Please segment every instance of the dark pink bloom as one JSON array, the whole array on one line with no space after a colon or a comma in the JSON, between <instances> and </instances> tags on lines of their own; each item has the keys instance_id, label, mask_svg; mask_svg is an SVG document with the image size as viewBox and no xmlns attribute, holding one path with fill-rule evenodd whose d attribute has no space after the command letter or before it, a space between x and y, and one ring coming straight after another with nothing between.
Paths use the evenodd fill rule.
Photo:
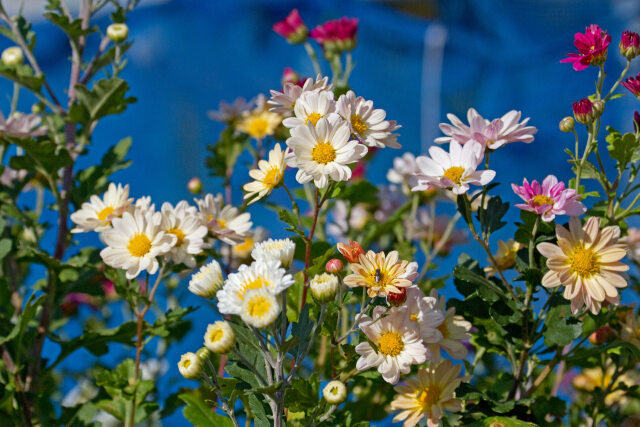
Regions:
<instances>
[{"instance_id":1,"label":"dark pink bloom","mask_svg":"<svg viewBox=\"0 0 640 427\"><path fill-rule=\"evenodd\" d=\"M636 33L625 30L622 35L621 40L619 44L620 53L629 60L631 60L640 54L640 36Z\"/></svg>"},{"instance_id":2,"label":"dark pink bloom","mask_svg":"<svg viewBox=\"0 0 640 427\"><path fill-rule=\"evenodd\" d=\"M297 9L293 9L285 19L273 25L273 30L280 35L287 39L291 43L295 44L304 42L306 39L308 34L308 30L301 18Z\"/></svg>"},{"instance_id":3,"label":"dark pink bloom","mask_svg":"<svg viewBox=\"0 0 640 427\"><path fill-rule=\"evenodd\" d=\"M306 79L301 79L299 74L289 67L287 67L283 70L282 81L282 85L283 87L288 83L299 86L299 87L303 87Z\"/></svg>"},{"instance_id":4,"label":"dark pink bloom","mask_svg":"<svg viewBox=\"0 0 640 427\"><path fill-rule=\"evenodd\" d=\"M640 97L640 74L639 74L635 77L631 77L622 82L622 85L630 91L634 96L639 97Z\"/></svg>"},{"instance_id":5,"label":"dark pink bloom","mask_svg":"<svg viewBox=\"0 0 640 427\"><path fill-rule=\"evenodd\" d=\"M594 111L592 102L587 98L582 99L573 103L573 110L576 121L583 124L587 124L593 122L594 115Z\"/></svg>"},{"instance_id":6,"label":"dark pink bloom","mask_svg":"<svg viewBox=\"0 0 640 427\"><path fill-rule=\"evenodd\" d=\"M548 222L552 221L556 215L561 215L578 216L582 214L586 211L586 207L578 200L579 196L574 189L565 189L565 183L559 182L555 176L549 174L540 185L536 179L529 184L525 177L522 187L512 183L512 190L525 201L525 204L516 204L515 207L541 215L543 221Z\"/></svg>"},{"instance_id":7,"label":"dark pink bloom","mask_svg":"<svg viewBox=\"0 0 640 427\"><path fill-rule=\"evenodd\" d=\"M358 19L344 17L338 20L328 21L321 25L313 29L310 33L310 37L322 45L325 50L336 50L341 51L352 50L356 44L358 25Z\"/></svg>"},{"instance_id":8,"label":"dark pink bloom","mask_svg":"<svg viewBox=\"0 0 640 427\"><path fill-rule=\"evenodd\" d=\"M575 33L574 44L580 53L568 53L568 58L559 61L565 63L572 63L574 70L579 71L586 69L589 65L598 66L602 65L607 60L607 50L612 38L597 25L592 25L586 28L585 33Z\"/></svg>"}]
</instances>

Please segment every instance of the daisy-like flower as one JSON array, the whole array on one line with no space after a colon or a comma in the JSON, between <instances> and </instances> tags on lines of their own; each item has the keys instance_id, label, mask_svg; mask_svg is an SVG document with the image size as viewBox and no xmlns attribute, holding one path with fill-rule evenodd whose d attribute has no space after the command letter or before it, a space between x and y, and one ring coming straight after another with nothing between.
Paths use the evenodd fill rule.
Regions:
<instances>
[{"instance_id":1,"label":"daisy-like flower","mask_svg":"<svg viewBox=\"0 0 640 427\"><path fill-rule=\"evenodd\" d=\"M286 269L290 267L292 262L295 251L295 243L289 239L270 239L256 244L251 254L252 258L257 261L278 261L282 267Z\"/></svg>"},{"instance_id":2,"label":"daisy-like flower","mask_svg":"<svg viewBox=\"0 0 640 427\"><path fill-rule=\"evenodd\" d=\"M280 261L256 261L249 266L245 265L240 266L237 272L229 275L222 289L217 293L218 305L219 311L224 314L241 314L246 297L246 293L251 290L260 289L264 288L274 295L278 295L294 283L293 277L280 267Z\"/></svg>"},{"instance_id":3,"label":"daisy-like flower","mask_svg":"<svg viewBox=\"0 0 640 427\"><path fill-rule=\"evenodd\" d=\"M629 61L640 55L640 34L626 30L624 30L620 40L619 45L620 54L625 57Z\"/></svg>"},{"instance_id":4,"label":"daisy-like flower","mask_svg":"<svg viewBox=\"0 0 640 427\"><path fill-rule=\"evenodd\" d=\"M70 218L77 226L70 231L74 233L93 231L101 232L110 228L112 219L119 217L127 210L133 201L133 198L129 198L129 186L111 183L106 191L101 198L95 195L90 196L90 201L82 204L81 209L71 214Z\"/></svg>"},{"instance_id":5,"label":"daisy-like flower","mask_svg":"<svg viewBox=\"0 0 640 427\"><path fill-rule=\"evenodd\" d=\"M144 196L137 199L133 205L128 209L130 213L138 212L142 212L144 214L151 213L155 213L155 204L151 200L151 196Z\"/></svg>"},{"instance_id":6,"label":"daisy-like flower","mask_svg":"<svg viewBox=\"0 0 640 427\"><path fill-rule=\"evenodd\" d=\"M344 383L338 380L334 380L329 382L323 389L323 396L327 403L334 405L337 405L341 403L346 399L347 395L347 391Z\"/></svg>"},{"instance_id":7,"label":"daisy-like flower","mask_svg":"<svg viewBox=\"0 0 640 427\"><path fill-rule=\"evenodd\" d=\"M405 307L391 309L386 317L381 317L387 308L378 305L373 311L373 317L363 316L359 322L359 327L369 340L359 343L354 350L361 356L356 365L357 370L365 370L376 366L384 380L392 384L397 383L400 375L410 373L411 365L424 363L427 359L428 353L422 342L419 332L418 325L410 321ZM369 341L375 343L376 349L373 348Z\"/></svg>"},{"instance_id":8,"label":"daisy-like flower","mask_svg":"<svg viewBox=\"0 0 640 427\"><path fill-rule=\"evenodd\" d=\"M455 390L461 383L469 380L470 376L459 377L462 369L462 365L454 365L448 360L444 360L436 365L432 364L426 368L421 368L418 372L417 377L406 380L405 384L394 387L397 394L391 404L391 409L403 411L394 417L393 422L404 421L403 427L414 427L426 416L428 427L436 427L440 425L440 421L445 411L458 412L462 409L462 402L456 398Z\"/></svg>"},{"instance_id":9,"label":"daisy-like flower","mask_svg":"<svg viewBox=\"0 0 640 427\"><path fill-rule=\"evenodd\" d=\"M381 109L374 109L373 101L367 100L360 96L356 97L355 93L351 90L339 97L336 107L337 113L350 123L352 134L363 143L371 147L385 148L383 147L400 148L401 146L397 141L397 135L391 133L399 127L396 124L385 120L386 112Z\"/></svg>"},{"instance_id":10,"label":"daisy-like flower","mask_svg":"<svg viewBox=\"0 0 640 427\"><path fill-rule=\"evenodd\" d=\"M211 299L215 298L217 292L222 288L224 281L221 268L218 262L213 259L210 263L203 266L192 276L188 286L189 291L199 296Z\"/></svg>"},{"instance_id":11,"label":"daisy-like flower","mask_svg":"<svg viewBox=\"0 0 640 427\"><path fill-rule=\"evenodd\" d=\"M584 305L594 314L600 313L603 300L616 305L619 301L618 289L628 285L621 273L628 270L629 266L619 261L626 255L626 246L618 241L621 232L618 226L609 226L600 230L601 218L590 217L583 227L578 217L570 217L569 230L559 225L556 226L558 245L544 242L537 245L538 251L547 258L547 266L549 270L542 279L542 285L547 288L565 286L564 298L571 301L572 313L577 314Z\"/></svg>"},{"instance_id":12,"label":"daisy-like flower","mask_svg":"<svg viewBox=\"0 0 640 427\"><path fill-rule=\"evenodd\" d=\"M574 189L565 189L565 182L559 182L557 178L553 175L548 175L540 185L537 180L533 180L530 185L525 177L522 186L511 185L514 192L526 202L525 204L516 204L515 206L521 209L535 213L541 216L542 220L546 222L553 221L556 215L578 216L586 212L586 207L579 200L579 196Z\"/></svg>"},{"instance_id":13,"label":"daisy-like flower","mask_svg":"<svg viewBox=\"0 0 640 427\"><path fill-rule=\"evenodd\" d=\"M423 292L416 285L406 288L406 301L407 313L410 321L414 322L418 325L421 337L426 346L431 343L436 343L442 340L442 335L438 328L444 321L444 316L443 312L437 309L437 299L429 296L425 296Z\"/></svg>"},{"instance_id":14,"label":"daisy-like flower","mask_svg":"<svg viewBox=\"0 0 640 427\"><path fill-rule=\"evenodd\" d=\"M45 126L40 126L41 122L41 117L36 114L25 114L17 112L13 114L6 120L0 111L0 135L3 135L20 138L36 137L45 135L49 129Z\"/></svg>"},{"instance_id":15,"label":"daisy-like flower","mask_svg":"<svg viewBox=\"0 0 640 427\"><path fill-rule=\"evenodd\" d=\"M386 256L384 252L377 253L369 251L365 254L360 255L357 262L352 262L349 266L353 273L344 278L344 284L350 287L366 287L369 297L373 298L377 296L385 297L390 292L400 292L399 288L405 288L411 286L412 282L408 277L413 276L415 272L408 261L400 260L397 251L389 252Z\"/></svg>"},{"instance_id":16,"label":"daisy-like flower","mask_svg":"<svg viewBox=\"0 0 640 427\"><path fill-rule=\"evenodd\" d=\"M230 104L224 101L219 102L219 109L210 111L207 114L210 119L221 122L231 122L233 121L252 108L253 100L248 102L243 97L239 97Z\"/></svg>"},{"instance_id":17,"label":"daisy-like flower","mask_svg":"<svg viewBox=\"0 0 640 427\"><path fill-rule=\"evenodd\" d=\"M622 85L626 88L635 96L640 98L640 74L636 75L638 76L628 78L622 82Z\"/></svg>"},{"instance_id":18,"label":"daisy-like flower","mask_svg":"<svg viewBox=\"0 0 640 427\"><path fill-rule=\"evenodd\" d=\"M441 130L446 136L434 139L436 143L448 143L452 141L456 141L461 144L465 144L470 141L475 141L490 149L494 150L505 144L519 141L529 143L534 140L533 135L537 132L537 128L530 126L526 126L530 118L523 119L520 123L521 111L511 110L500 118L490 121L482 117L474 108L470 108L467 113L467 118L469 125L465 125L458 117L452 114L448 114L447 117L452 124L442 123L439 126Z\"/></svg>"},{"instance_id":19,"label":"daisy-like flower","mask_svg":"<svg viewBox=\"0 0 640 427\"><path fill-rule=\"evenodd\" d=\"M400 156L393 159L393 167L388 171L386 176L389 181L395 184L400 184L404 187L408 185L409 179L419 171L416 161L416 157L411 153L407 152Z\"/></svg>"},{"instance_id":20,"label":"daisy-like flower","mask_svg":"<svg viewBox=\"0 0 640 427\"><path fill-rule=\"evenodd\" d=\"M233 263L237 262L236 267L247 262L251 257L251 253L255 246L255 244L265 240L267 236L267 231L262 227L256 227L256 228L247 233L243 242L233 246L231 246L232 259ZM223 248L222 255L226 255L225 250L227 249Z\"/></svg>"},{"instance_id":21,"label":"daisy-like flower","mask_svg":"<svg viewBox=\"0 0 640 427\"><path fill-rule=\"evenodd\" d=\"M283 120L283 125L289 129L310 124L316 126L319 119L327 116L335 111L336 104L333 92L329 91L316 91L303 92L298 98L293 109L294 113L294 117L288 117Z\"/></svg>"},{"instance_id":22,"label":"daisy-like flower","mask_svg":"<svg viewBox=\"0 0 640 427\"><path fill-rule=\"evenodd\" d=\"M499 272L505 271L511 268L515 265L515 259L517 252L525 246L513 239L510 239L506 242L502 241L498 241L498 250L494 257L497 265L497 269L492 263L483 270L490 276L494 275Z\"/></svg>"},{"instance_id":23,"label":"daisy-like flower","mask_svg":"<svg viewBox=\"0 0 640 427\"><path fill-rule=\"evenodd\" d=\"M235 345L235 335L229 323L225 321L217 321L212 324L209 324L204 336L204 344L207 349L214 353L219 354L227 353Z\"/></svg>"},{"instance_id":24,"label":"daisy-like flower","mask_svg":"<svg viewBox=\"0 0 640 427\"><path fill-rule=\"evenodd\" d=\"M449 189L455 194L465 194L469 189L470 185L484 186L494 179L496 172L492 170L475 171L482 159L482 146L475 142L468 142L462 146L453 139L450 144L450 153L445 152L442 148L434 146L428 150L431 157L419 156L416 160L419 171L414 177L414 184L411 191L422 191L437 188Z\"/></svg>"},{"instance_id":25,"label":"daisy-like flower","mask_svg":"<svg viewBox=\"0 0 640 427\"><path fill-rule=\"evenodd\" d=\"M356 44L358 25L358 19L344 17L338 20L327 21L323 24L316 27L309 33L310 37L322 45L323 49L327 51L337 50L338 51L345 51L352 50Z\"/></svg>"},{"instance_id":26,"label":"daisy-like flower","mask_svg":"<svg viewBox=\"0 0 640 427\"><path fill-rule=\"evenodd\" d=\"M597 387L603 390L614 390L607 394L604 400L607 406L619 405L624 407L629 402L629 398L625 396L625 390L616 389L620 385L631 387L637 384L628 373L619 376L613 381L615 371L615 367L612 362L611 365L604 371L599 367L582 369L582 372L573 378L573 386L578 389L588 392L592 392Z\"/></svg>"},{"instance_id":27,"label":"daisy-like flower","mask_svg":"<svg viewBox=\"0 0 640 427\"><path fill-rule=\"evenodd\" d=\"M258 163L258 169L249 170L249 176L255 180L246 184L242 188L247 192L244 196L245 200L249 199L251 204L259 200L268 195L271 191L282 183L285 169L285 152L281 150L280 144L276 143L273 149L269 151L268 160L260 160Z\"/></svg>"},{"instance_id":28,"label":"daisy-like flower","mask_svg":"<svg viewBox=\"0 0 640 427\"><path fill-rule=\"evenodd\" d=\"M332 87L332 84L328 84L328 77L323 77L319 74L316 79L310 78L306 79L302 86L292 83L285 83L282 92L271 90L271 97L266 103L271 106L270 111L286 117L291 116L298 99L302 93L313 91L331 91Z\"/></svg>"},{"instance_id":29,"label":"daisy-like flower","mask_svg":"<svg viewBox=\"0 0 640 427\"><path fill-rule=\"evenodd\" d=\"M126 279L132 279L138 276L140 272L145 270L150 274L154 274L159 266L157 257L168 253L178 240L174 234L166 233L161 228L162 215L158 212L144 214L136 211L133 215L128 212L124 212L123 217L112 219L112 228L103 232L101 237L107 247L102 250L100 254L104 262L109 266L126 270Z\"/></svg>"},{"instance_id":30,"label":"daisy-like flower","mask_svg":"<svg viewBox=\"0 0 640 427\"><path fill-rule=\"evenodd\" d=\"M364 251L362 247L358 242L349 240L348 244L342 243L337 243L337 249L345 258L348 262L353 263L358 262L360 255L364 255Z\"/></svg>"},{"instance_id":31,"label":"daisy-like flower","mask_svg":"<svg viewBox=\"0 0 640 427\"><path fill-rule=\"evenodd\" d=\"M299 168L295 179L302 184L313 180L316 187L323 188L327 186L330 178L336 181L348 181L351 176L351 170L348 165L357 162L367 153L367 147L354 140L349 140L350 134L349 124L333 113L326 118L320 118L315 126L311 124L304 126L299 126L291 130L291 137L287 140L287 144L292 150L287 155L286 159L289 166Z\"/></svg>"},{"instance_id":32,"label":"daisy-like flower","mask_svg":"<svg viewBox=\"0 0 640 427\"><path fill-rule=\"evenodd\" d=\"M469 333L472 325L461 316L455 314L455 308L453 307L446 309L445 296L438 297L437 289L432 289L430 293L431 297L438 301L435 308L444 314L444 320L437 328L443 338L439 341L435 342L429 342L427 347L431 353L433 363L437 363L441 358L441 349L444 349L451 358L458 360L464 359L467 355L468 351L462 341L470 340L471 336Z\"/></svg>"},{"instance_id":33,"label":"daisy-like flower","mask_svg":"<svg viewBox=\"0 0 640 427\"><path fill-rule=\"evenodd\" d=\"M271 325L277 318L280 313L280 306L276 297L268 290L263 288L247 290L240 315L243 321L249 325L258 328L262 328Z\"/></svg>"},{"instance_id":34,"label":"daisy-like flower","mask_svg":"<svg viewBox=\"0 0 640 427\"><path fill-rule=\"evenodd\" d=\"M178 365L179 370L182 376L188 379L195 379L199 377L202 371L202 361L195 353L189 352L182 355Z\"/></svg>"},{"instance_id":35,"label":"daisy-like flower","mask_svg":"<svg viewBox=\"0 0 640 427\"><path fill-rule=\"evenodd\" d=\"M203 225L198 216L196 208L188 205L187 201L181 201L174 208L170 203L166 202L161 206L162 221L161 226L162 230L166 233L175 235L177 239L175 245L168 254L165 255L165 259L170 259L177 264L183 263L190 268L194 268L196 264L194 255L201 253L205 245L204 238L207 234L207 227Z\"/></svg>"},{"instance_id":36,"label":"daisy-like flower","mask_svg":"<svg viewBox=\"0 0 640 427\"><path fill-rule=\"evenodd\" d=\"M202 199L195 199L201 220L206 224L212 235L222 241L230 245L238 244L243 242L252 225L250 213L242 213L236 208L230 205L223 207L222 194L215 196L208 194Z\"/></svg>"},{"instance_id":37,"label":"daisy-like flower","mask_svg":"<svg viewBox=\"0 0 640 427\"><path fill-rule=\"evenodd\" d=\"M640 350L640 320L635 314L633 309L629 309L631 310L627 311L621 325L621 339L634 345Z\"/></svg>"},{"instance_id":38,"label":"daisy-like flower","mask_svg":"<svg viewBox=\"0 0 640 427\"><path fill-rule=\"evenodd\" d=\"M238 119L237 130L247 134L254 139L262 139L275 133L276 128L280 125L282 118L279 114L259 108L257 108L250 112L246 112Z\"/></svg>"},{"instance_id":39,"label":"daisy-like flower","mask_svg":"<svg viewBox=\"0 0 640 427\"><path fill-rule=\"evenodd\" d=\"M576 33L574 37L574 44L580 53L567 53L568 57L561 60L562 63L572 63L575 71L580 71L586 69L589 65L598 66L602 65L606 60L608 47L611 41L611 37L597 25L594 24L586 28L584 33Z\"/></svg>"}]
</instances>

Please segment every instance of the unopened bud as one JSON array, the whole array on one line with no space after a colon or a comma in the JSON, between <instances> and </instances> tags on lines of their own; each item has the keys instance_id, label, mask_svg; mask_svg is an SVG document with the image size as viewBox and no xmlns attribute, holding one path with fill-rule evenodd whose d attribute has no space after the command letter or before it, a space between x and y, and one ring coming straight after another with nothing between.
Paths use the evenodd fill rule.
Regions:
<instances>
[{"instance_id":1,"label":"unopened bud","mask_svg":"<svg viewBox=\"0 0 640 427\"><path fill-rule=\"evenodd\" d=\"M621 40L619 44L620 53L629 61L636 57L640 54L640 36L636 33L625 30L622 35Z\"/></svg>"},{"instance_id":2,"label":"unopened bud","mask_svg":"<svg viewBox=\"0 0 640 427\"><path fill-rule=\"evenodd\" d=\"M127 25L123 23L115 23L110 25L107 29L107 35L110 40L115 43L120 43L124 41L128 38L129 30Z\"/></svg>"},{"instance_id":3,"label":"unopened bud","mask_svg":"<svg viewBox=\"0 0 640 427\"><path fill-rule=\"evenodd\" d=\"M601 100L597 100L592 103L593 107L594 115L595 117L599 117L604 113L605 107L605 102Z\"/></svg>"},{"instance_id":4,"label":"unopened bud","mask_svg":"<svg viewBox=\"0 0 640 427\"><path fill-rule=\"evenodd\" d=\"M197 356L204 362L205 362L209 359L211 354L210 350L205 347L201 347L196 353Z\"/></svg>"},{"instance_id":5,"label":"unopened bud","mask_svg":"<svg viewBox=\"0 0 640 427\"><path fill-rule=\"evenodd\" d=\"M573 103L573 108L574 116L576 121L582 124L588 125L593 121L594 117L593 104L588 98L585 98L581 100Z\"/></svg>"},{"instance_id":6,"label":"unopened bud","mask_svg":"<svg viewBox=\"0 0 640 427\"><path fill-rule=\"evenodd\" d=\"M325 270L329 273L337 273L341 271L343 267L343 262L339 259L335 258L330 260L326 263Z\"/></svg>"},{"instance_id":7,"label":"unopened bud","mask_svg":"<svg viewBox=\"0 0 640 427\"><path fill-rule=\"evenodd\" d=\"M321 303L326 303L334 300L337 294L339 286L338 277L332 274L322 273L324 274L317 275L309 282L309 287L314 299Z\"/></svg>"},{"instance_id":8,"label":"unopened bud","mask_svg":"<svg viewBox=\"0 0 640 427\"><path fill-rule=\"evenodd\" d=\"M561 120L559 124L559 129L563 132L567 132L565 133L571 132L574 130L575 126L575 121L573 117L567 116Z\"/></svg>"},{"instance_id":9,"label":"unopened bud","mask_svg":"<svg viewBox=\"0 0 640 427\"><path fill-rule=\"evenodd\" d=\"M389 292L387 295L387 303L392 307L399 307L403 305L406 301L407 300L407 296L406 289L404 288L399 288L401 292Z\"/></svg>"},{"instance_id":10,"label":"unopened bud","mask_svg":"<svg viewBox=\"0 0 640 427\"><path fill-rule=\"evenodd\" d=\"M330 404L337 405L341 403L345 400L347 396L347 392L346 387L341 381L335 380L330 382L323 388L323 396L326 401Z\"/></svg>"},{"instance_id":11,"label":"unopened bud","mask_svg":"<svg viewBox=\"0 0 640 427\"><path fill-rule=\"evenodd\" d=\"M364 251L361 245L357 242L350 240L348 244L340 243L337 244L337 249L349 262L353 263L358 262L359 256L364 254Z\"/></svg>"},{"instance_id":12,"label":"unopened bud","mask_svg":"<svg viewBox=\"0 0 640 427\"><path fill-rule=\"evenodd\" d=\"M185 378L190 379L195 379L199 377L202 371L202 361L195 353L189 352L182 355L180 360L178 363L178 367L180 372Z\"/></svg>"},{"instance_id":13,"label":"unopened bud","mask_svg":"<svg viewBox=\"0 0 640 427\"><path fill-rule=\"evenodd\" d=\"M199 177L194 177L188 182L187 187L188 189L192 194L197 195L201 193L203 188L202 182Z\"/></svg>"},{"instance_id":14,"label":"unopened bud","mask_svg":"<svg viewBox=\"0 0 640 427\"><path fill-rule=\"evenodd\" d=\"M606 325L601 327L589 336L589 342L594 345L601 345L615 337L615 332L610 326Z\"/></svg>"},{"instance_id":15,"label":"unopened bud","mask_svg":"<svg viewBox=\"0 0 640 427\"><path fill-rule=\"evenodd\" d=\"M31 108L32 113L34 114L38 114L44 111L44 104L40 102L36 103L34 103Z\"/></svg>"},{"instance_id":16,"label":"unopened bud","mask_svg":"<svg viewBox=\"0 0 640 427\"><path fill-rule=\"evenodd\" d=\"M4 65L9 66L14 66L22 64L24 60L22 49L16 46L12 47L9 47L2 52L1 59Z\"/></svg>"}]
</instances>

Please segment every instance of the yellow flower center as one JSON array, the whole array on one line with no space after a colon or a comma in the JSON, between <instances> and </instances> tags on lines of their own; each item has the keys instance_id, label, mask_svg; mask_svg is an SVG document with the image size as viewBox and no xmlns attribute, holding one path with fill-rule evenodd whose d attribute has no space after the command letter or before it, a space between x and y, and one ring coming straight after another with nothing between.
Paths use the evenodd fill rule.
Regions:
<instances>
[{"instance_id":1,"label":"yellow flower center","mask_svg":"<svg viewBox=\"0 0 640 427\"><path fill-rule=\"evenodd\" d=\"M251 136L255 138L262 138L268 134L269 130L269 124L267 120L263 118L254 118L249 124L247 128L247 133Z\"/></svg>"},{"instance_id":2,"label":"yellow flower center","mask_svg":"<svg viewBox=\"0 0 640 427\"><path fill-rule=\"evenodd\" d=\"M273 188L277 186L282 180L283 175L279 172L281 172L279 167L274 167L267 171L262 182L267 186Z\"/></svg>"},{"instance_id":3,"label":"yellow flower center","mask_svg":"<svg viewBox=\"0 0 640 427\"><path fill-rule=\"evenodd\" d=\"M114 212L114 208L110 206L108 206L101 210L97 215L98 219L101 221L106 221L107 217L113 213Z\"/></svg>"},{"instance_id":4,"label":"yellow flower center","mask_svg":"<svg viewBox=\"0 0 640 427\"><path fill-rule=\"evenodd\" d=\"M244 296L248 290L252 290L266 288L270 288L270 283L262 278L259 277L245 284L240 291L238 291L237 295L240 300L244 301Z\"/></svg>"},{"instance_id":5,"label":"yellow flower center","mask_svg":"<svg viewBox=\"0 0 640 427\"><path fill-rule=\"evenodd\" d=\"M439 400L441 391L437 384L429 384L417 393L416 398L421 405L425 409L431 408Z\"/></svg>"},{"instance_id":6,"label":"yellow flower center","mask_svg":"<svg viewBox=\"0 0 640 427\"><path fill-rule=\"evenodd\" d=\"M339 390L337 386L333 386L329 391L332 395L337 395L339 394Z\"/></svg>"},{"instance_id":7,"label":"yellow flower center","mask_svg":"<svg viewBox=\"0 0 640 427\"><path fill-rule=\"evenodd\" d=\"M322 164L326 164L333 161L336 157L336 153L334 148L330 143L322 142L317 144L314 148L312 152L312 157L315 162Z\"/></svg>"},{"instance_id":8,"label":"yellow flower center","mask_svg":"<svg viewBox=\"0 0 640 427\"><path fill-rule=\"evenodd\" d=\"M191 364L191 360L187 358L186 357L183 361L183 367L188 369Z\"/></svg>"},{"instance_id":9,"label":"yellow flower center","mask_svg":"<svg viewBox=\"0 0 640 427\"><path fill-rule=\"evenodd\" d=\"M252 238L248 237L241 244L233 246L234 253L243 253L253 248L255 242Z\"/></svg>"},{"instance_id":10,"label":"yellow flower center","mask_svg":"<svg viewBox=\"0 0 640 427\"><path fill-rule=\"evenodd\" d=\"M177 238L177 241L175 246L178 247L182 246L183 243L185 238L185 234L181 229L175 228L173 228L166 231L166 232L170 234L174 234Z\"/></svg>"},{"instance_id":11,"label":"yellow flower center","mask_svg":"<svg viewBox=\"0 0 640 427\"><path fill-rule=\"evenodd\" d=\"M577 248L569 258L570 270L582 278L588 278L596 274L600 271L600 267L597 254L593 250L584 248Z\"/></svg>"},{"instance_id":12,"label":"yellow flower center","mask_svg":"<svg viewBox=\"0 0 640 427\"><path fill-rule=\"evenodd\" d=\"M453 166L444 171L443 177L444 177L459 185L461 182L462 177L465 171L466 170L462 167L458 166Z\"/></svg>"},{"instance_id":13,"label":"yellow flower center","mask_svg":"<svg viewBox=\"0 0 640 427\"><path fill-rule=\"evenodd\" d=\"M404 348L404 344L400 335L396 332L389 331L381 335L381 336L377 345L379 350L383 355L387 355L393 357L397 356L401 353Z\"/></svg>"},{"instance_id":14,"label":"yellow flower center","mask_svg":"<svg viewBox=\"0 0 640 427\"><path fill-rule=\"evenodd\" d=\"M227 228L226 224L226 220L222 219L217 219L217 223L220 229L225 229Z\"/></svg>"},{"instance_id":15,"label":"yellow flower center","mask_svg":"<svg viewBox=\"0 0 640 427\"><path fill-rule=\"evenodd\" d=\"M262 317L268 312L272 305L272 302L267 298L265 296L259 295L248 301L248 306L247 308L250 315L254 317Z\"/></svg>"},{"instance_id":16,"label":"yellow flower center","mask_svg":"<svg viewBox=\"0 0 640 427\"><path fill-rule=\"evenodd\" d=\"M315 126L320 118L322 118L322 115L314 112L314 113L309 114L306 119L305 124L307 124L311 123Z\"/></svg>"},{"instance_id":17,"label":"yellow flower center","mask_svg":"<svg viewBox=\"0 0 640 427\"><path fill-rule=\"evenodd\" d=\"M211 332L210 337L209 336L211 342L216 342L223 338L224 334L223 330L219 328L217 329L215 329Z\"/></svg>"},{"instance_id":18,"label":"yellow flower center","mask_svg":"<svg viewBox=\"0 0 640 427\"><path fill-rule=\"evenodd\" d=\"M538 195L533 197L532 202L533 206L537 207L542 206L546 204L553 206L555 201L551 198L547 196L543 195Z\"/></svg>"},{"instance_id":19,"label":"yellow flower center","mask_svg":"<svg viewBox=\"0 0 640 427\"><path fill-rule=\"evenodd\" d=\"M144 234L140 233L131 238L127 247L131 255L135 257L142 257L150 252L151 246L151 242L149 238Z\"/></svg>"},{"instance_id":20,"label":"yellow flower center","mask_svg":"<svg viewBox=\"0 0 640 427\"><path fill-rule=\"evenodd\" d=\"M367 131L368 127L366 124L359 115L355 114L352 114L350 119L352 127L355 132L360 135L365 134L363 133Z\"/></svg>"},{"instance_id":21,"label":"yellow flower center","mask_svg":"<svg viewBox=\"0 0 640 427\"><path fill-rule=\"evenodd\" d=\"M445 338L449 335L449 331L448 329L446 320L442 322L437 328L441 333L444 338Z\"/></svg>"},{"instance_id":22,"label":"yellow flower center","mask_svg":"<svg viewBox=\"0 0 640 427\"><path fill-rule=\"evenodd\" d=\"M410 317L410 321L412 321L417 322L418 318L418 314L411 314Z\"/></svg>"}]
</instances>

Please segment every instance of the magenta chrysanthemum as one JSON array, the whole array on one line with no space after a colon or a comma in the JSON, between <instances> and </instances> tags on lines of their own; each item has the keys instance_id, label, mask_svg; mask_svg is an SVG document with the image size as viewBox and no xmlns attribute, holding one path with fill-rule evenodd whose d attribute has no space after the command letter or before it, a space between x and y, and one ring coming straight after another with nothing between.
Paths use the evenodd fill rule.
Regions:
<instances>
[{"instance_id":1,"label":"magenta chrysanthemum","mask_svg":"<svg viewBox=\"0 0 640 427\"><path fill-rule=\"evenodd\" d=\"M313 29L310 33L310 37L322 45L324 49L330 50L334 49L341 50L350 50L355 47L358 27L358 19L344 17L338 20L328 21L321 25Z\"/></svg>"},{"instance_id":2,"label":"magenta chrysanthemum","mask_svg":"<svg viewBox=\"0 0 640 427\"><path fill-rule=\"evenodd\" d=\"M594 24L586 28L584 33L576 33L574 37L574 44L580 53L567 53L568 57L561 60L560 62L567 63L572 63L574 70L579 71L586 69L589 65L598 66L602 65L607 60L607 50L612 38L597 25Z\"/></svg>"},{"instance_id":3,"label":"magenta chrysanthemum","mask_svg":"<svg viewBox=\"0 0 640 427\"><path fill-rule=\"evenodd\" d=\"M585 124L590 124L594 117L593 103L587 98L584 98L581 100L573 103L573 110L575 119L580 123Z\"/></svg>"},{"instance_id":4,"label":"magenta chrysanthemum","mask_svg":"<svg viewBox=\"0 0 640 427\"><path fill-rule=\"evenodd\" d=\"M622 85L630 91L634 96L639 97L640 95L640 74L639 74L635 77L631 77L622 82Z\"/></svg>"},{"instance_id":5,"label":"magenta chrysanthemum","mask_svg":"<svg viewBox=\"0 0 640 427\"><path fill-rule=\"evenodd\" d=\"M622 35L619 45L620 53L630 61L631 60L640 54L640 34L626 30L625 30Z\"/></svg>"},{"instance_id":6,"label":"magenta chrysanthemum","mask_svg":"<svg viewBox=\"0 0 640 427\"><path fill-rule=\"evenodd\" d=\"M525 201L525 204L516 204L515 206L521 209L535 213L541 216L543 221L548 222L552 221L558 215L578 216L582 214L586 211L586 207L578 199L579 196L574 189L565 189L565 184L558 181L554 175L550 175L545 178L541 184L534 180L530 183L524 178L522 187L512 183L512 190Z\"/></svg>"},{"instance_id":7,"label":"magenta chrysanthemum","mask_svg":"<svg viewBox=\"0 0 640 427\"><path fill-rule=\"evenodd\" d=\"M308 30L301 17L297 9L293 9L286 18L278 22L273 25L273 30L280 35L285 38L291 43L301 43L307 38Z\"/></svg>"}]
</instances>

